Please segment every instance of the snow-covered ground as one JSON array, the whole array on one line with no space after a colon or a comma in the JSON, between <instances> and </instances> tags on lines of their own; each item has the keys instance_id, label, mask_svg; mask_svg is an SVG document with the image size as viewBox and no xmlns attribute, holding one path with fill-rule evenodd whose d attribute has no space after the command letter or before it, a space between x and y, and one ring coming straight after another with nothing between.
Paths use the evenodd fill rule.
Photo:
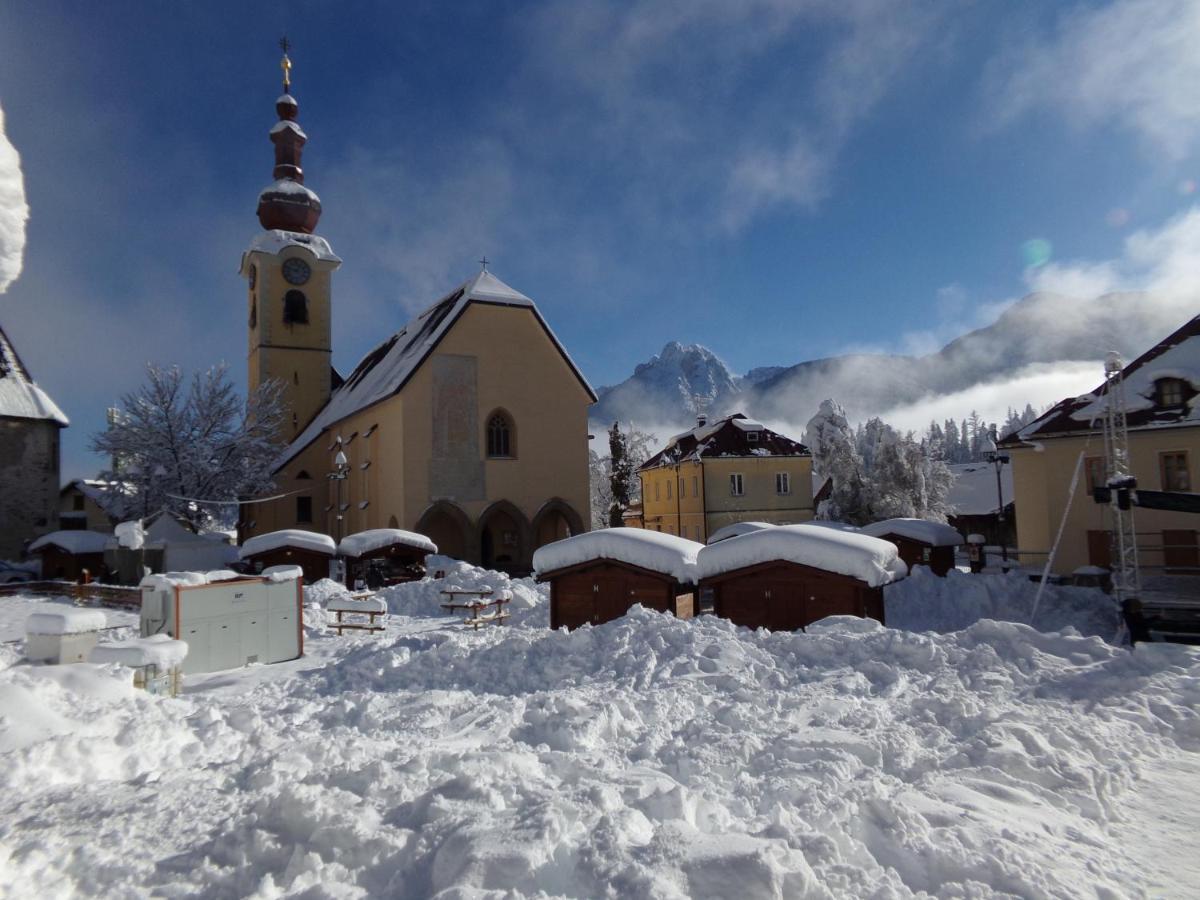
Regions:
<instances>
[{"instance_id":1,"label":"snow-covered ground","mask_svg":"<svg viewBox=\"0 0 1200 900\"><path fill-rule=\"evenodd\" d=\"M191 678L178 701L136 693L116 667L7 665L0 679L0 896L612 897L1074 897L1193 896L1200 819L1192 799L1200 765L1200 651L1176 645L1116 647L1097 637L1039 632L1020 624L985 620L948 634L907 632L856 619L833 619L805 634L753 632L708 616L686 622L638 608L619 621L566 633L546 629L545 587L459 566L444 583L514 591L515 625L469 632L440 614L436 581L387 590L391 620L384 635L337 638L324 631L320 610L308 610L305 659ZM310 602L336 592L324 581L309 589Z\"/></svg>"}]
</instances>

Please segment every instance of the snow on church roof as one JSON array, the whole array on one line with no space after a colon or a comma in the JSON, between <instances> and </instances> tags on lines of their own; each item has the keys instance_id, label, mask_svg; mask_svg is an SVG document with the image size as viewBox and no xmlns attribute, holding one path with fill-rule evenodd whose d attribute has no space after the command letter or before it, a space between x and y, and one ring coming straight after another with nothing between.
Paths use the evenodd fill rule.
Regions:
<instances>
[{"instance_id":1,"label":"snow on church roof","mask_svg":"<svg viewBox=\"0 0 1200 900\"><path fill-rule=\"evenodd\" d=\"M558 351L594 401L597 396L540 314L532 300L484 270L441 299L365 356L313 420L283 452L276 464L276 468L282 467L316 439L325 430L346 417L392 396L403 387L472 301L476 302L528 308L535 316Z\"/></svg>"},{"instance_id":2,"label":"snow on church roof","mask_svg":"<svg viewBox=\"0 0 1200 900\"><path fill-rule=\"evenodd\" d=\"M243 258L242 270L246 269L246 255L252 252L259 251L269 254L277 254L287 246L297 246L309 251L319 260L340 263L341 259L334 253L328 241L321 236L275 229L270 229L257 234L251 241Z\"/></svg>"},{"instance_id":3,"label":"snow on church roof","mask_svg":"<svg viewBox=\"0 0 1200 900\"><path fill-rule=\"evenodd\" d=\"M0 327L0 417L53 421L62 426L69 426L69 420L61 410L39 386L33 381L4 331Z\"/></svg>"}]
</instances>

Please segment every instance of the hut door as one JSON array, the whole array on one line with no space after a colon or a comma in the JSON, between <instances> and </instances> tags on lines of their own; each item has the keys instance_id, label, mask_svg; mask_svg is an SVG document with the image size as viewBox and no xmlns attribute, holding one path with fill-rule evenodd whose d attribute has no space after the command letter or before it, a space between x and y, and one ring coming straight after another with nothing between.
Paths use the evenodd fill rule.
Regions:
<instances>
[{"instance_id":1,"label":"hut door","mask_svg":"<svg viewBox=\"0 0 1200 900\"><path fill-rule=\"evenodd\" d=\"M556 608L556 622L558 626L565 626L570 629L576 628L593 620L595 613L595 583L590 573L579 573L560 577L555 582L553 588L554 601Z\"/></svg>"},{"instance_id":2,"label":"hut door","mask_svg":"<svg viewBox=\"0 0 1200 900\"><path fill-rule=\"evenodd\" d=\"M611 621L625 614L633 602L630 596L632 585L628 579L619 573L598 573L593 576L595 591L594 623L601 623Z\"/></svg>"},{"instance_id":3,"label":"hut door","mask_svg":"<svg viewBox=\"0 0 1200 900\"><path fill-rule=\"evenodd\" d=\"M807 580L793 579L771 580L765 584L766 595L767 617L766 626L772 630L797 630L812 621L812 617L806 613L810 586Z\"/></svg>"}]
</instances>

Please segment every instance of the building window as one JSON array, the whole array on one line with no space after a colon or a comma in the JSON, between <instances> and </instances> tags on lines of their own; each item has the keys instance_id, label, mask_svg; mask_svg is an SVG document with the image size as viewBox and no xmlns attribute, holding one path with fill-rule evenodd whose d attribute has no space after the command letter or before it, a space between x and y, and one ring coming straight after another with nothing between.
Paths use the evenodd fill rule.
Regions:
<instances>
[{"instance_id":1,"label":"building window","mask_svg":"<svg viewBox=\"0 0 1200 900\"><path fill-rule=\"evenodd\" d=\"M730 476L730 491L732 496L744 496L743 474L739 473L732 473Z\"/></svg>"},{"instance_id":2,"label":"building window","mask_svg":"<svg viewBox=\"0 0 1200 900\"><path fill-rule=\"evenodd\" d=\"M256 327L257 321L257 308L256 299L252 295L251 299L251 303L249 319L249 327L252 328Z\"/></svg>"},{"instance_id":3,"label":"building window","mask_svg":"<svg viewBox=\"0 0 1200 900\"><path fill-rule=\"evenodd\" d=\"M776 487L776 493L780 495L785 495L790 494L790 474L786 472L776 473L775 479Z\"/></svg>"},{"instance_id":4,"label":"building window","mask_svg":"<svg viewBox=\"0 0 1200 900\"><path fill-rule=\"evenodd\" d=\"M694 475L692 477L692 483L693 497L699 497L698 484L698 476Z\"/></svg>"},{"instance_id":5,"label":"building window","mask_svg":"<svg viewBox=\"0 0 1200 900\"><path fill-rule=\"evenodd\" d=\"M1188 464L1188 455L1186 451L1160 454L1162 489L1166 491L1174 491L1187 492L1191 491Z\"/></svg>"},{"instance_id":6,"label":"building window","mask_svg":"<svg viewBox=\"0 0 1200 900\"><path fill-rule=\"evenodd\" d=\"M313 522L312 504L312 500L311 496L298 496L296 499L296 522L309 523Z\"/></svg>"},{"instance_id":7,"label":"building window","mask_svg":"<svg viewBox=\"0 0 1200 900\"><path fill-rule=\"evenodd\" d=\"M1088 494L1092 494L1097 487L1102 487L1106 485L1105 462L1104 457L1087 457L1085 460L1085 468Z\"/></svg>"},{"instance_id":8,"label":"building window","mask_svg":"<svg viewBox=\"0 0 1200 900\"><path fill-rule=\"evenodd\" d=\"M667 500L672 500L673 479L666 481L666 494Z\"/></svg>"},{"instance_id":9,"label":"building window","mask_svg":"<svg viewBox=\"0 0 1200 900\"><path fill-rule=\"evenodd\" d=\"M747 442L759 442L759 432L755 431L750 431L746 432Z\"/></svg>"},{"instance_id":10,"label":"building window","mask_svg":"<svg viewBox=\"0 0 1200 900\"><path fill-rule=\"evenodd\" d=\"M82 495L73 496L73 507L74 511L84 511L85 507L85 497Z\"/></svg>"},{"instance_id":11,"label":"building window","mask_svg":"<svg viewBox=\"0 0 1200 900\"><path fill-rule=\"evenodd\" d=\"M657 502L660 498L660 483L656 480L654 484L654 498Z\"/></svg>"},{"instance_id":12,"label":"building window","mask_svg":"<svg viewBox=\"0 0 1200 900\"><path fill-rule=\"evenodd\" d=\"M492 415L488 421L487 430L487 457L492 458L510 458L514 456L513 426L508 416L500 411Z\"/></svg>"},{"instance_id":13,"label":"building window","mask_svg":"<svg viewBox=\"0 0 1200 900\"><path fill-rule=\"evenodd\" d=\"M1183 406L1186 398L1186 385L1181 379L1173 378L1160 378L1155 383L1158 406L1169 407Z\"/></svg>"},{"instance_id":14,"label":"building window","mask_svg":"<svg viewBox=\"0 0 1200 900\"><path fill-rule=\"evenodd\" d=\"M307 298L303 292L296 290L290 290L285 295L284 299L283 320L284 324L307 324L309 320Z\"/></svg>"}]
</instances>

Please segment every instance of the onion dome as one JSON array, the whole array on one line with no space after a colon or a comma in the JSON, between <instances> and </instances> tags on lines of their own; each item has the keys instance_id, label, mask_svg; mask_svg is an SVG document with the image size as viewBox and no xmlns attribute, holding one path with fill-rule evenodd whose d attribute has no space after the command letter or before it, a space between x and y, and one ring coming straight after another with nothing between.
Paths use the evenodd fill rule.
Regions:
<instances>
[{"instance_id":1,"label":"onion dome","mask_svg":"<svg viewBox=\"0 0 1200 900\"><path fill-rule=\"evenodd\" d=\"M291 62L287 55L286 49L281 65L284 73L284 93L276 100L276 111L280 119L269 133L275 150L274 182L261 192L258 199L257 215L263 228L311 234L316 227L321 213L321 203L316 193L304 186L304 176L301 164L302 151L307 137L297 121L298 104L290 92L290 76Z\"/></svg>"}]
</instances>

